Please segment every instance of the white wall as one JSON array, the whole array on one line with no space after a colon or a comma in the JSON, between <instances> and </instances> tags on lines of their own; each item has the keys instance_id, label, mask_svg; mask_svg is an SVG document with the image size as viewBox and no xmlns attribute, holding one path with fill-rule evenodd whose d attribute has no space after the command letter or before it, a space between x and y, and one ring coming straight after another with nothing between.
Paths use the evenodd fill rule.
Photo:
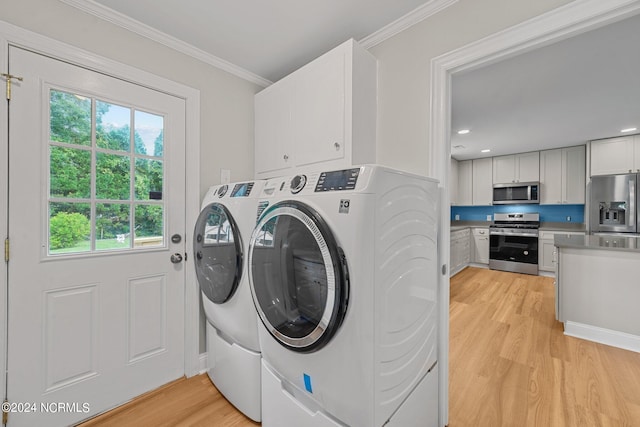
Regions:
<instances>
[{"instance_id":1,"label":"white wall","mask_svg":"<svg viewBox=\"0 0 640 427\"><path fill-rule=\"evenodd\" d=\"M452 6L370 49L378 59L378 122L377 157L379 163L420 174L430 175L429 142L430 90L430 75L431 59L529 19L567 3L570 0L460 0Z\"/></svg>"},{"instance_id":2,"label":"white wall","mask_svg":"<svg viewBox=\"0 0 640 427\"><path fill-rule=\"evenodd\" d=\"M253 178L253 95L262 88L221 70L88 14L58 1L46 0L21 0L4 6L0 16L1 20L114 60L124 63L200 90L201 94L201 133L200 192L202 197L209 186L219 182L220 167L231 169L232 181Z\"/></svg>"},{"instance_id":3,"label":"white wall","mask_svg":"<svg viewBox=\"0 0 640 427\"><path fill-rule=\"evenodd\" d=\"M220 168L231 169L231 180L253 179L253 96L261 87L155 42L55 0L21 0L4 6L0 16L1 20L108 58L192 87L200 91L200 191L201 199L210 185L219 183ZM204 314L201 309L200 324L200 351L205 352Z\"/></svg>"}]
</instances>

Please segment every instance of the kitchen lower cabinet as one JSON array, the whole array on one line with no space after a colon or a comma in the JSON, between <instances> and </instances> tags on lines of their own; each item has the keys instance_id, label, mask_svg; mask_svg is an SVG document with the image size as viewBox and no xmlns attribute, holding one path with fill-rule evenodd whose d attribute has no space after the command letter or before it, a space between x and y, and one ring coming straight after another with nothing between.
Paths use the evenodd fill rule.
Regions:
<instances>
[{"instance_id":1,"label":"kitchen lower cabinet","mask_svg":"<svg viewBox=\"0 0 640 427\"><path fill-rule=\"evenodd\" d=\"M553 231L539 231L539 263L538 267L539 271L543 271L556 273L557 255L557 249L554 244L554 238L556 234L569 235L585 235L585 232Z\"/></svg>"},{"instance_id":2,"label":"kitchen lower cabinet","mask_svg":"<svg viewBox=\"0 0 640 427\"><path fill-rule=\"evenodd\" d=\"M489 264L489 228L472 228L473 244L473 253L472 262L479 264Z\"/></svg>"},{"instance_id":3,"label":"kitchen lower cabinet","mask_svg":"<svg viewBox=\"0 0 640 427\"><path fill-rule=\"evenodd\" d=\"M470 241L471 233L469 228L460 230L452 231L450 241L450 276L453 276L463 269L470 263L471 253L471 246Z\"/></svg>"}]
</instances>

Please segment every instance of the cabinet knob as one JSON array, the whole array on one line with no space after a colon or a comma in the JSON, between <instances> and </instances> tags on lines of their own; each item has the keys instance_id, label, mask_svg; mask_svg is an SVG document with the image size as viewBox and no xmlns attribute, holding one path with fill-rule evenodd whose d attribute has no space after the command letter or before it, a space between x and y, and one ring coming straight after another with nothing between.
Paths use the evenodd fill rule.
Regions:
<instances>
[{"instance_id":1,"label":"cabinet knob","mask_svg":"<svg viewBox=\"0 0 640 427\"><path fill-rule=\"evenodd\" d=\"M283 157L284 161L288 161L289 157L286 153Z\"/></svg>"},{"instance_id":2,"label":"cabinet knob","mask_svg":"<svg viewBox=\"0 0 640 427\"><path fill-rule=\"evenodd\" d=\"M335 141L334 146L337 152L338 151L339 151L341 146L340 143L336 142Z\"/></svg>"}]
</instances>

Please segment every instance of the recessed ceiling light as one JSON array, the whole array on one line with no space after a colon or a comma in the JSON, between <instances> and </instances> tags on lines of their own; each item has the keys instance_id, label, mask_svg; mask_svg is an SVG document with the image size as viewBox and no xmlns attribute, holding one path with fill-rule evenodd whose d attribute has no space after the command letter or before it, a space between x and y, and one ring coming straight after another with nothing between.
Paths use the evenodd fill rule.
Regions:
<instances>
[{"instance_id":1,"label":"recessed ceiling light","mask_svg":"<svg viewBox=\"0 0 640 427\"><path fill-rule=\"evenodd\" d=\"M633 127L634 128L629 128L623 129L619 132L624 133L632 132L637 130L637 128Z\"/></svg>"},{"instance_id":2,"label":"recessed ceiling light","mask_svg":"<svg viewBox=\"0 0 640 427\"><path fill-rule=\"evenodd\" d=\"M487 153L491 151L490 149L485 149L481 150L481 153Z\"/></svg>"},{"instance_id":3,"label":"recessed ceiling light","mask_svg":"<svg viewBox=\"0 0 640 427\"><path fill-rule=\"evenodd\" d=\"M470 133L470 130L468 129L463 129L456 132L460 135L462 135Z\"/></svg>"}]
</instances>

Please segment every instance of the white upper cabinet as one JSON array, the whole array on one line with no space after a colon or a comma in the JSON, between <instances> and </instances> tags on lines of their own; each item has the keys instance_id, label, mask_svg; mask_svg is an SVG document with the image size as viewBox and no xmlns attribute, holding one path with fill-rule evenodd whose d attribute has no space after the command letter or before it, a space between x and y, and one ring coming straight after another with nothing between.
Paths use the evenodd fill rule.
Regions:
<instances>
[{"instance_id":1,"label":"white upper cabinet","mask_svg":"<svg viewBox=\"0 0 640 427\"><path fill-rule=\"evenodd\" d=\"M532 152L521 154L493 157L493 183L496 184L526 182L534 182L539 180L539 152Z\"/></svg>"},{"instance_id":2,"label":"white upper cabinet","mask_svg":"<svg viewBox=\"0 0 640 427\"><path fill-rule=\"evenodd\" d=\"M540 153L540 204L585 204L585 146L575 146L566 148L542 151Z\"/></svg>"},{"instance_id":3,"label":"white upper cabinet","mask_svg":"<svg viewBox=\"0 0 640 427\"><path fill-rule=\"evenodd\" d=\"M472 171L473 175L472 184L472 193L473 205L484 205L482 206L492 205L493 194L492 177L492 164L493 166L492 158L486 158L482 159L478 159L472 160Z\"/></svg>"},{"instance_id":4,"label":"white upper cabinet","mask_svg":"<svg viewBox=\"0 0 640 427\"><path fill-rule=\"evenodd\" d=\"M346 168L355 165L375 162L377 92L377 63L375 58L353 40L349 40L255 95L255 178L265 178L285 174L296 173L297 168L311 171Z\"/></svg>"},{"instance_id":5,"label":"white upper cabinet","mask_svg":"<svg viewBox=\"0 0 640 427\"><path fill-rule=\"evenodd\" d=\"M458 205L458 161L452 158L450 160L449 189L450 199L450 205Z\"/></svg>"},{"instance_id":6,"label":"white upper cabinet","mask_svg":"<svg viewBox=\"0 0 640 427\"><path fill-rule=\"evenodd\" d=\"M473 183L472 160L458 161L457 205L468 206L473 204Z\"/></svg>"},{"instance_id":7,"label":"white upper cabinet","mask_svg":"<svg viewBox=\"0 0 640 427\"><path fill-rule=\"evenodd\" d=\"M640 135L632 135L628 136L599 140L591 142L591 175L598 175L617 174L635 172L640 172Z\"/></svg>"}]
</instances>

